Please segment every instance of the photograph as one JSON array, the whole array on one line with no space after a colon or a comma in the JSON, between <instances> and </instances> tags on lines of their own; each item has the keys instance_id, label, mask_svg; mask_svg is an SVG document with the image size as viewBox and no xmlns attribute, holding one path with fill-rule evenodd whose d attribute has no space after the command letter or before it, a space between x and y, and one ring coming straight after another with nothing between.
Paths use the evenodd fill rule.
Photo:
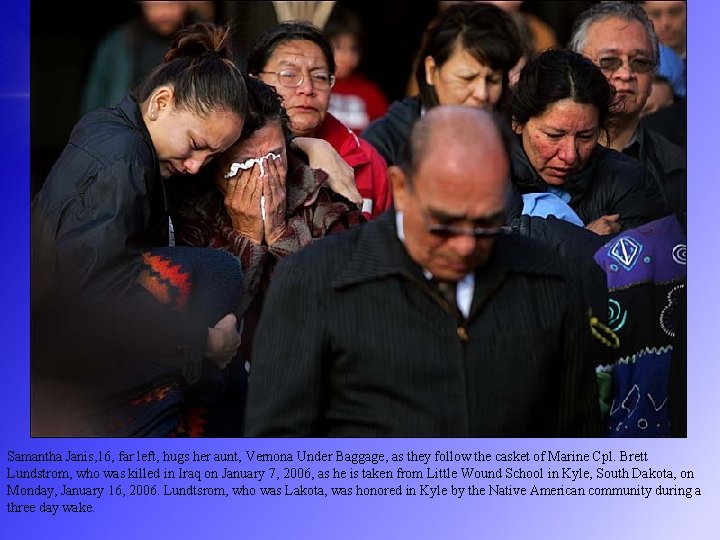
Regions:
<instances>
[{"instance_id":1,"label":"photograph","mask_svg":"<svg viewBox=\"0 0 720 540\"><path fill-rule=\"evenodd\" d=\"M609 529L586 530L588 519L613 515L625 534L715 539L720 528L711 518L718 472L711 429L714 364L709 341L715 297L709 221L695 223L694 294L687 296L688 198L697 217L712 203L711 158L713 107L691 109L692 145L687 142L687 41L702 55L713 8L684 2L389 2L382 6L348 0L332 2L114 2L88 7L11 2L6 9L12 22L0 97L7 117L6 156L16 181L6 215L22 264L7 265L9 368L8 412L3 528L30 536L96 537L95 524L111 539L136 534L310 536L529 536L606 538ZM712 91L707 67L692 84L698 104ZM226 518L240 503L247 509L240 532ZM660 511L668 519L636 519Z\"/></svg>"}]
</instances>

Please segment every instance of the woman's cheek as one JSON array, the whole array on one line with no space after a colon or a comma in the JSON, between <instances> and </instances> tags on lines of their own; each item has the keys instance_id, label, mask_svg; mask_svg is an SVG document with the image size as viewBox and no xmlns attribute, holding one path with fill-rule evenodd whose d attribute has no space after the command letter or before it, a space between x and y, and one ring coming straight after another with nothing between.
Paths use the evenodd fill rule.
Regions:
<instances>
[{"instance_id":1,"label":"woman's cheek","mask_svg":"<svg viewBox=\"0 0 720 540\"><path fill-rule=\"evenodd\" d=\"M544 163L553 157L555 153L555 144L547 139L543 134L533 134L531 137L531 143L539 160Z\"/></svg>"}]
</instances>

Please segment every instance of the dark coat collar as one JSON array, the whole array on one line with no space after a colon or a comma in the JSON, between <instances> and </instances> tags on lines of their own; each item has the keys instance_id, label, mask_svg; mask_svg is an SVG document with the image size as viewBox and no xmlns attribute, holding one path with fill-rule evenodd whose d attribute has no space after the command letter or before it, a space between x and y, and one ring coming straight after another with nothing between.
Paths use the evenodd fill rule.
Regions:
<instances>
[{"instance_id":1,"label":"dark coat collar","mask_svg":"<svg viewBox=\"0 0 720 540\"><path fill-rule=\"evenodd\" d=\"M169 214L169 207L167 189L160 172L160 165L155 147L142 116L140 105L132 93L128 93L116 106L115 109L120 116L137 131L147 145L151 152L154 174L154 178L157 179L156 183L151 183L148 187L149 191L158 194L150 196L162 206L164 216ZM155 190L160 187L159 192Z\"/></svg>"},{"instance_id":2,"label":"dark coat collar","mask_svg":"<svg viewBox=\"0 0 720 540\"><path fill-rule=\"evenodd\" d=\"M133 126L150 145L153 149L152 140L142 117L142 113L140 106L135 97L132 93L128 93L116 106L116 109L122 117L123 116L128 123Z\"/></svg>"},{"instance_id":3,"label":"dark coat collar","mask_svg":"<svg viewBox=\"0 0 720 540\"><path fill-rule=\"evenodd\" d=\"M395 210L391 208L358 230L358 238L356 247L351 258L345 267L332 282L333 287L340 288L383 278L394 275L400 275L409 273L418 277L422 277L422 272L420 268L407 254L402 243L397 236L397 230L395 224Z\"/></svg>"}]
</instances>

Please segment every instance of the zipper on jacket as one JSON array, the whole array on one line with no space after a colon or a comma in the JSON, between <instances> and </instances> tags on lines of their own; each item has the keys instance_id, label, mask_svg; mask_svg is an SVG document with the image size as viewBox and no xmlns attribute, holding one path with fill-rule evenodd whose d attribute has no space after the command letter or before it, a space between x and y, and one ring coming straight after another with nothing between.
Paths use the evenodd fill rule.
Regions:
<instances>
[{"instance_id":1,"label":"zipper on jacket","mask_svg":"<svg viewBox=\"0 0 720 540\"><path fill-rule=\"evenodd\" d=\"M469 337L467 331L467 325L468 319L464 317L457 306L451 306L448 300L431 287L428 286L427 283L418 279L413 275L408 272L403 272L403 274L406 278L419 287L430 293L431 297L439 303L443 309L455 318L457 324L456 331L457 336L463 344L468 342Z\"/></svg>"},{"instance_id":2,"label":"zipper on jacket","mask_svg":"<svg viewBox=\"0 0 720 540\"><path fill-rule=\"evenodd\" d=\"M463 318L462 319L462 320L458 326L457 329L457 334L460 339L463 343L467 343L468 339L467 326L467 319Z\"/></svg>"}]
</instances>

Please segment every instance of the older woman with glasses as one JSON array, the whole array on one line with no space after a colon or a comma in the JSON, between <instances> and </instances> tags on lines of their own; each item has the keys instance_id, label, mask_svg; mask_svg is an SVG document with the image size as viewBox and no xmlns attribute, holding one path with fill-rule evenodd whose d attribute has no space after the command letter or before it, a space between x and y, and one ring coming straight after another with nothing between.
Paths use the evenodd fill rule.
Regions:
<instances>
[{"instance_id":1,"label":"older woman with glasses","mask_svg":"<svg viewBox=\"0 0 720 540\"><path fill-rule=\"evenodd\" d=\"M391 193L388 185L385 161L369 143L360 139L348 128L328 112L331 90L334 83L335 62L331 45L319 29L306 22L295 21L281 23L266 31L259 39L248 56L247 70L250 75L257 77L273 87L283 99L283 104L290 118L290 125L293 136L313 137L326 140L354 170L357 189L363 197L362 210L369 216L376 216L391 205Z\"/></svg>"}]
</instances>

